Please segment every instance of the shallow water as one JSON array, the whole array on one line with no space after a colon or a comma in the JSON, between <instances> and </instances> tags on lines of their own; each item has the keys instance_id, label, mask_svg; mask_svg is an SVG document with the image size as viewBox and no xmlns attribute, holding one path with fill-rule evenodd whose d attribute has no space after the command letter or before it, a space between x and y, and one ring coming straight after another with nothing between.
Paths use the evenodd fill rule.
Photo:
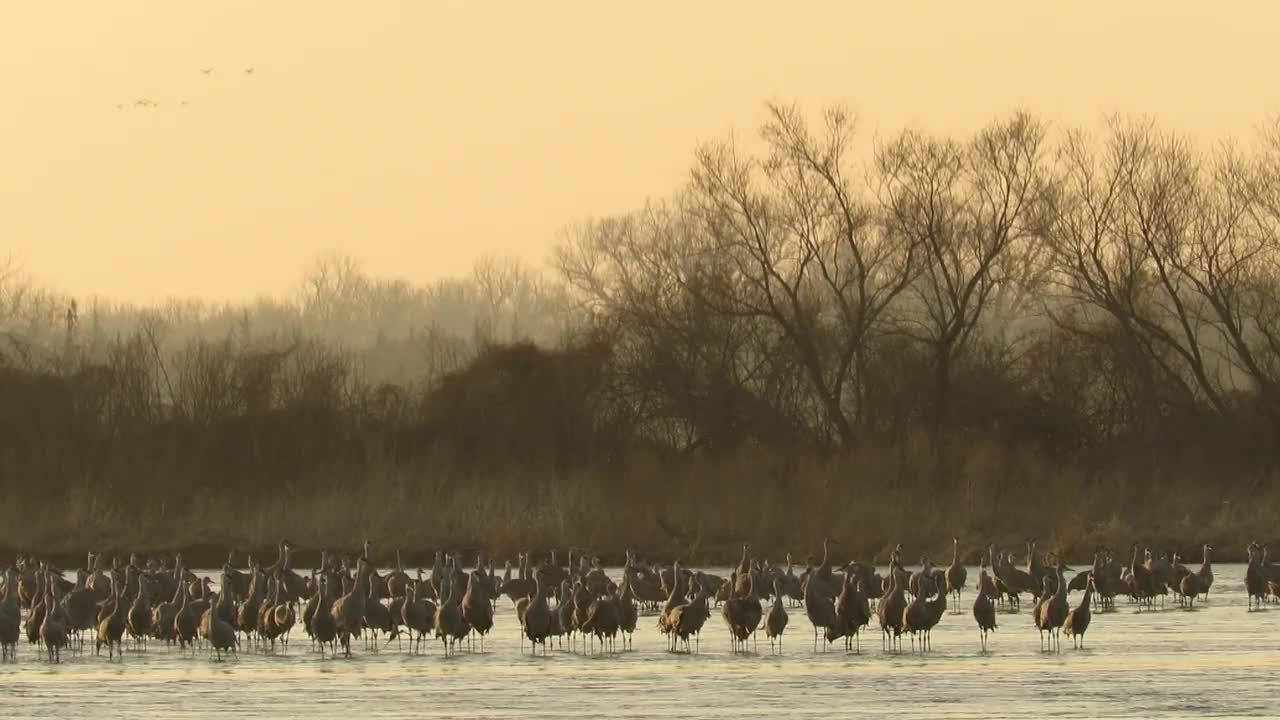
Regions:
<instances>
[{"instance_id":1,"label":"shallow water","mask_svg":"<svg viewBox=\"0 0 1280 720\"><path fill-rule=\"evenodd\" d=\"M825 718L854 714L900 718L1197 717L1280 715L1274 697L1280 662L1280 608L1247 613L1242 565L1215 565L1216 580L1211 597L1192 612L1175 607L1139 612L1120 599L1114 613L1095 613L1084 650L1073 650L1067 637L1061 654L1042 653L1027 603L1020 614L1003 614L984 654L971 613L971 588L957 614L953 608L933 632L933 652L924 655L882 652L876 629L864 631L861 655L845 654L841 645L814 653L811 627L800 608L789 609L791 619L782 654L772 654L761 630L756 654L733 655L718 610L708 620L697 655L669 654L652 617L641 617L632 652L592 657L554 649L548 658L521 652L516 617L506 598L499 602L495 627L482 652L442 658L439 642L417 657L391 646L375 653L353 640L354 658L320 658L297 628L288 654L245 653L219 664L203 651L187 655L154 642L146 651L128 651L123 662L109 662L104 656L64 654L63 665L48 666L37 647L21 643L17 662L0 664L0 705L9 717L103 718L114 717L303 717L314 719L457 717L636 718L737 718L764 710L789 718Z\"/></svg>"}]
</instances>

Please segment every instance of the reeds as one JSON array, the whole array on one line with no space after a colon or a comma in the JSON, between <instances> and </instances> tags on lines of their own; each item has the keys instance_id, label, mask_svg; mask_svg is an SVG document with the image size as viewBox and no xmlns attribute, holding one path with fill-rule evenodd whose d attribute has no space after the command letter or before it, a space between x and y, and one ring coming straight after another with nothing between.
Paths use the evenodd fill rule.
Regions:
<instances>
[{"instance_id":1,"label":"reeds","mask_svg":"<svg viewBox=\"0 0 1280 720\"><path fill-rule=\"evenodd\" d=\"M78 558L91 549L109 553L183 551L219 563L228 548L265 553L283 536L306 548L356 549L368 537L388 551L398 546L419 563L436 548L510 555L525 549L584 547L616 561L626 547L648 557L714 564L735 558L743 541L750 541L759 553L780 561L785 552L816 553L824 535L841 540L841 557L884 560L893 544L903 543L912 562L928 552L937 560L949 559L949 537L961 535L974 563L977 549L988 542L1015 545L1030 534L1042 538L1041 546L1082 561L1099 543L1121 548L1136 540L1196 558L1199 543L1213 542L1222 561L1234 559L1249 540L1268 537L1279 498L1273 478L1255 477L1224 484L1212 468L1168 458L1156 487L1133 491L1125 466L1088 475L1075 468L1049 465L1028 454L983 441L952 452L948 483L937 484L935 456L918 436L907 453L897 446L868 445L825 459L754 447L721 457L662 460L638 452L623 463L555 474L534 471L443 476L428 467L382 471L291 494L246 498L204 490L189 496L157 496L137 504L123 504L85 483L57 501L16 498L0 507L0 548Z\"/></svg>"}]
</instances>

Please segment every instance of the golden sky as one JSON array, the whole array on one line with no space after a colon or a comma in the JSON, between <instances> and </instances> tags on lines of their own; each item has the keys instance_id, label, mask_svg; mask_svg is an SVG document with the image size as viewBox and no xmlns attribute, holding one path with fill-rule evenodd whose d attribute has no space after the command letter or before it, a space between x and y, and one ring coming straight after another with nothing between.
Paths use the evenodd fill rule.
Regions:
<instances>
[{"instance_id":1,"label":"golden sky","mask_svg":"<svg viewBox=\"0 0 1280 720\"><path fill-rule=\"evenodd\" d=\"M339 249L360 257L370 272L420 281L465 272L479 254L515 255L541 262L561 227L589 217L621 212L668 194L686 180L695 144L730 133L753 134L765 100L797 101L810 110L837 100L854 106L868 138L910 126L960 134L1012 109L1027 108L1059 126L1091 124L1110 111L1149 114L1166 126L1207 139L1245 135L1280 108L1280 4L1268 2L971 2L468 2L313 0L0 0L0 259L10 254L39 282L67 291L145 302L174 295L237 299L291 291L308 260Z\"/></svg>"}]
</instances>

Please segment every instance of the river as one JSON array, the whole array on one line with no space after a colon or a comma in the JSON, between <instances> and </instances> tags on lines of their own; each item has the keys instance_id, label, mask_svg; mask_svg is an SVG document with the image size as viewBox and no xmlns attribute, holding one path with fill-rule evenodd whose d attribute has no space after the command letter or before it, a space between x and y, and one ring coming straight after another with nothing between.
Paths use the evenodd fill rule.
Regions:
<instances>
[{"instance_id":1,"label":"river","mask_svg":"<svg viewBox=\"0 0 1280 720\"><path fill-rule=\"evenodd\" d=\"M933 651L925 655L883 652L875 622L864 632L861 654L846 654L841 644L814 653L811 628L801 608L791 608L783 653L772 653L761 630L757 654L733 655L719 611L712 611L697 655L670 654L652 616L641 618L632 651L591 657L556 649L546 658L521 652L516 617L507 599L499 601L495 627L483 651L443 658L438 641L417 657L392 645L374 653L355 640L353 658L321 658L298 627L288 652L271 655L246 651L220 664L204 651L186 654L154 642L144 651L127 650L124 662L109 662L105 655L64 653L62 665L45 664L42 650L21 642L17 661L0 664L0 705L14 718L292 718L323 719L457 717L498 718L736 718L766 714L788 720L854 715L929 718L1161 717L1280 716L1275 696L1280 659L1280 609L1247 612L1243 585L1244 565L1215 565L1216 582L1210 598L1189 612L1176 606L1140 612L1118 598L1116 612L1095 613L1085 649L1075 651L1065 636L1061 653L1043 653L1026 602L1020 614L1003 614L984 654L970 609L976 568L969 569L970 588L959 612L952 608L933 632ZM1081 593L1071 593L1073 608Z\"/></svg>"}]
</instances>

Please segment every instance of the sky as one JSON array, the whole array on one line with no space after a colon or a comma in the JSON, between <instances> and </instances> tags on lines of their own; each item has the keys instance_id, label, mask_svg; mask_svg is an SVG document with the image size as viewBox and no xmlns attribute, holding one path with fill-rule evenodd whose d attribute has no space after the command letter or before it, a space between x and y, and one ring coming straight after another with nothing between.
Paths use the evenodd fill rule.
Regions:
<instances>
[{"instance_id":1,"label":"sky","mask_svg":"<svg viewBox=\"0 0 1280 720\"><path fill-rule=\"evenodd\" d=\"M1280 4L1267 2L888 3L882 2L433 2L426 0L113 0L109 2L0 0L0 263L8 256L40 284L67 292L144 303L175 296L238 300L291 292L309 261L329 252L352 254L373 274L421 282L466 273L479 256L512 256L543 263L566 225L621 212L669 195L687 181L694 148L701 142L755 134L767 101L794 102L815 113L827 103L845 103L857 112L864 137L888 136L906 127L962 135L1014 110L1027 109L1059 127L1096 125L1106 113L1148 114L1164 126L1204 140L1246 136L1280 109L1280 55L1274 48Z\"/></svg>"}]
</instances>

